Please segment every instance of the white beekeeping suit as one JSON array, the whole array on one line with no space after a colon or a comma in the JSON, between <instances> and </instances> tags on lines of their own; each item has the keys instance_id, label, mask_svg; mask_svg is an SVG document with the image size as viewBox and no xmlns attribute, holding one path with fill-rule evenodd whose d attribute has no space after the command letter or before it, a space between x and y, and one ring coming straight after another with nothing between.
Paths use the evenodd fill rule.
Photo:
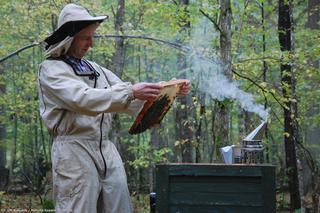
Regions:
<instances>
[{"instance_id":1,"label":"white beekeeping suit","mask_svg":"<svg viewBox=\"0 0 320 213\"><path fill-rule=\"evenodd\" d=\"M125 173L122 161L116 148L108 139L108 133L111 129L111 112L124 112L134 114L138 113L144 101L133 99L133 93L131 83L121 81L115 74L93 62L84 60L90 69L86 72L79 72L64 59L63 55L67 53L75 35L85 27L95 22L102 22L107 16L92 17L85 8L74 4L68 4L61 12L59 17L58 28L52 35L45 40L47 42L46 53L48 57L40 66L38 77L39 81L40 115L53 138L52 155L53 188L56 212L77 212L92 213L96 212L117 213L132 213L132 207Z\"/></svg>"}]
</instances>

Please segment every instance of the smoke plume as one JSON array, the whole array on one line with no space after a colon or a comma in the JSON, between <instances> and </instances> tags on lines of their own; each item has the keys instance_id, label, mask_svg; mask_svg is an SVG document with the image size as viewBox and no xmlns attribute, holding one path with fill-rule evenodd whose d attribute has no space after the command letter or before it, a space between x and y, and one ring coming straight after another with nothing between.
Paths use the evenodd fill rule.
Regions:
<instances>
[{"instance_id":1,"label":"smoke plume","mask_svg":"<svg viewBox=\"0 0 320 213\"><path fill-rule=\"evenodd\" d=\"M198 86L201 91L209 95L213 98L219 100L229 99L236 100L244 110L258 114L262 119L264 121L266 121L269 113L265 110L263 105L257 104L253 95L244 91L240 89L239 83L234 81L229 80L222 72L224 66L218 56L213 52L210 53L210 59L206 57L202 54L195 50L197 48L190 48L190 52L188 61L191 63L191 71L187 72L187 76L191 81L198 82ZM203 21L196 30L192 34L192 38L190 46L199 48L204 51L212 46L209 41L212 41L212 37L211 39L206 38L208 34L212 35L212 32L208 33L205 27Z\"/></svg>"}]
</instances>

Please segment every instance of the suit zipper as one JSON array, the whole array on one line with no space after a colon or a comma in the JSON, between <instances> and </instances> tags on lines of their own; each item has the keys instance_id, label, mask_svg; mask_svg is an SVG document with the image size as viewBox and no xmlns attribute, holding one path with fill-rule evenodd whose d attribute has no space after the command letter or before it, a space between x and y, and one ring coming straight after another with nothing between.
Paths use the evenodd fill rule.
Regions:
<instances>
[{"instance_id":1,"label":"suit zipper","mask_svg":"<svg viewBox=\"0 0 320 213\"><path fill-rule=\"evenodd\" d=\"M102 115L100 123L100 133L99 148L100 153L103 160L104 166L104 176L106 176L107 171L107 167L106 163L102 150L102 143L103 139L102 126L104 118L104 113L102 113ZM95 79L94 83L94 87L95 89L97 85L97 81L98 75L96 73L96 72L95 70L94 80Z\"/></svg>"},{"instance_id":2,"label":"suit zipper","mask_svg":"<svg viewBox=\"0 0 320 213\"><path fill-rule=\"evenodd\" d=\"M106 163L102 150L102 140L103 142L102 136L103 138L102 129L102 125L104 118L104 114L103 112L102 117L100 123L100 138L99 145L100 153L102 157L104 164L104 175L106 176L107 171L107 167Z\"/></svg>"}]
</instances>

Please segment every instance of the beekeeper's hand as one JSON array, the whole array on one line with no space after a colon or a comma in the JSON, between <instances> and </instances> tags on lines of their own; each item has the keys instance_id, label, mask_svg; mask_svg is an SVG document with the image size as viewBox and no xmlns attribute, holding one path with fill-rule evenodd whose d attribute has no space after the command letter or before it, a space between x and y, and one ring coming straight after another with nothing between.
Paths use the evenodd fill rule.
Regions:
<instances>
[{"instance_id":1,"label":"beekeeper's hand","mask_svg":"<svg viewBox=\"0 0 320 213\"><path fill-rule=\"evenodd\" d=\"M133 85L132 87L134 99L135 98L142 100L145 100L152 101L156 99L160 93L160 91L162 87L160 83L149 83L141 82L143 83L138 83Z\"/></svg>"},{"instance_id":2,"label":"beekeeper's hand","mask_svg":"<svg viewBox=\"0 0 320 213\"><path fill-rule=\"evenodd\" d=\"M180 89L178 93L176 94L179 96L185 96L189 93L190 87L190 81L186 81L188 82L182 84L180 87Z\"/></svg>"},{"instance_id":3,"label":"beekeeper's hand","mask_svg":"<svg viewBox=\"0 0 320 213\"><path fill-rule=\"evenodd\" d=\"M173 78L170 80L187 80L187 82L181 85L180 88L179 92L176 94L179 96L185 96L189 93L190 87L190 81L186 79L179 79Z\"/></svg>"}]
</instances>

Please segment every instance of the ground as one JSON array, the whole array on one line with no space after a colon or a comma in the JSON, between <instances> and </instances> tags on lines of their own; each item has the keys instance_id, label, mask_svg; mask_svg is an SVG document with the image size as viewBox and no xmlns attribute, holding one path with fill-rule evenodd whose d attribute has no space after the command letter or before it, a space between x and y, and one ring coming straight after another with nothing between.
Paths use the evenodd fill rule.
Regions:
<instances>
[{"instance_id":1,"label":"ground","mask_svg":"<svg viewBox=\"0 0 320 213\"><path fill-rule=\"evenodd\" d=\"M16 194L6 194L2 192L0 192L0 212L53 212L52 207L54 206L53 205L52 201L45 200L44 198L41 198L43 203L41 206L41 202L39 197L32 194L14 195ZM149 195L145 194L140 194L132 197L132 200L135 212L144 213L148 213L150 212L149 207Z\"/></svg>"},{"instance_id":2,"label":"ground","mask_svg":"<svg viewBox=\"0 0 320 213\"><path fill-rule=\"evenodd\" d=\"M39 197L32 194L25 194L21 195L11 194L6 194L0 191L0 212L53 212L53 205L52 201L45 200L44 198L41 198L43 203L42 205ZM132 200L134 208L134 212L141 213L150 213L149 202L149 194L138 194L133 196L132 195ZM290 211L282 209L288 209L288 202L289 198L288 193L281 193L277 195L277 213L286 213ZM309 195L307 199L308 206L312 207L311 206L311 200Z\"/></svg>"}]
</instances>

